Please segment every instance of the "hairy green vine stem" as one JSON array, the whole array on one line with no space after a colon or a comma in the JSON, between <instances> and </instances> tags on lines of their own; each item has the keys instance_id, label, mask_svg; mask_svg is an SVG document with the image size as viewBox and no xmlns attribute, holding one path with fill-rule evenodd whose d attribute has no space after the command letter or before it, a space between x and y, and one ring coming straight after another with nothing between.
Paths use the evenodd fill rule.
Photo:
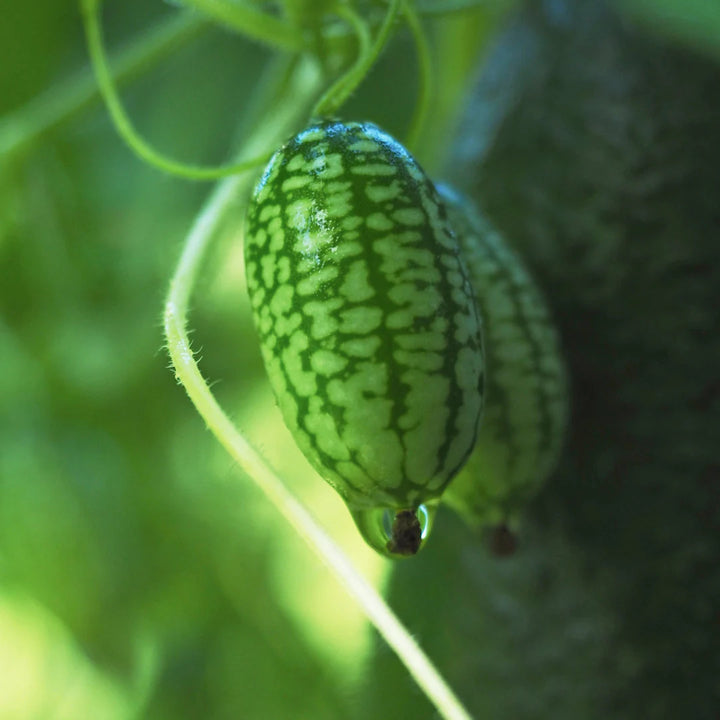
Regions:
<instances>
[{"instance_id":1,"label":"hairy green vine stem","mask_svg":"<svg viewBox=\"0 0 720 720\"><path fill-rule=\"evenodd\" d=\"M406 666L411 675L442 716L448 720L469 720L470 716L439 673L406 629L377 592L357 571L346 556L260 455L238 431L217 402L204 379L194 358L186 328L188 307L194 283L205 253L222 218L231 207L236 209L238 198L248 194L252 177L247 173L225 179L216 187L190 230L169 290L164 313L164 324L168 349L178 381L183 385L197 410L218 440L312 549L326 564ZM313 75L314 66L304 61L298 67L286 94L298 100L292 103L282 103L266 115L267 120L247 142L243 153L252 156L260 154L280 141L300 120L304 105L300 98L308 98L319 85L319 78Z\"/></svg>"}]
</instances>

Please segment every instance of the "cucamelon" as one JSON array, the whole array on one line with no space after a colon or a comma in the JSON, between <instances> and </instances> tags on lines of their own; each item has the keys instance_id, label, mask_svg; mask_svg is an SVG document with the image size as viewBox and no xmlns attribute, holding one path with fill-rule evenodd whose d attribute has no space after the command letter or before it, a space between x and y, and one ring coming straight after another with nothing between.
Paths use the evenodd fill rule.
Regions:
<instances>
[{"instance_id":1,"label":"cucamelon","mask_svg":"<svg viewBox=\"0 0 720 720\"><path fill-rule=\"evenodd\" d=\"M449 481L464 464L474 445L483 404L484 364L481 323L465 264L435 186L403 146L372 123L317 121L288 141L270 160L248 206L245 240L245 263L248 291L266 370L285 423L308 460L344 499L365 539L377 550L395 557L416 553L429 530L436 503Z\"/></svg>"},{"instance_id":2,"label":"cucamelon","mask_svg":"<svg viewBox=\"0 0 720 720\"><path fill-rule=\"evenodd\" d=\"M554 469L562 446L568 419L567 380L559 340L543 295L518 255L468 200L447 186L438 184L437 188L445 203L470 273L479 310L483 317L487 366L486 405L475 448L465 466L447 489L443 499L462 513L471 524L490 528L497 552L511 551L514 544L512 529L518 514Z\"/></svg>"}]
</instances>

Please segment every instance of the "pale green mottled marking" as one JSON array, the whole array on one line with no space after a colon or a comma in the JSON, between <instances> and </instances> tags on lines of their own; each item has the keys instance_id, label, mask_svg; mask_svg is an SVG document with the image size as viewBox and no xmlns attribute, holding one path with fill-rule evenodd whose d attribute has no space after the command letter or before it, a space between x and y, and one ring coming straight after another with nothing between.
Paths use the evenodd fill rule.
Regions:
<instances>
[{"instance_id":1,"label":"pale green mottled marking","mask_svg":"<svg viewBox=\"0 0 720 720\"><path fill-rule=\"evenodd\" d=\"M279 235L284 238L283 225L283 219L278 215L272 218L267 224L267 232L272 235Z\"/></svg>"},{"instance_id":2,"label":"pale green mottled marking","mask_svg":"<svg viewBox=\"0 0 720 720\"><path fill-rule=\"evenodd\" d=\"M373 154L377 152L377 145L376 141L372 140L357 140L349 144L350 150L356 153L368 153Z\"/></svg>"},{"instance_id":3,"label":"pale green mottled marking","mask_svg":"<svg viewBox=\"0 0 720 720\"><path fill-rule=\"evenodd\" d=\"M401 245L396 242L394 236L386 236L375 241L372 246L374 251L382 257L382 268L385 273L400 274L408 268L412 270L422 270L428 276L434 278L434 282L438 282L441 278L440 271L434 267L434 255L427 249Z\"/></svg>"},{"instance_id":4,"label":"pale green mottled marking","mask_svg":"<svg viewBox=\"0 0 720 720\"><path fill-rule=\"evenodd\" d=\"M255 293L251 299L251 306L254 311L257 311L260 306L264 305L266 296L267 294L264 288L260 288L257 293Z\"/></svg>"},{"instance_id":5,"label":"pale green mottled marking","mask_svg":"<svg viewBox=\"0 0 720 720\"><path fill-rule=\"evenodd\" d=\"M365 193L370 201L374 203L382 203L390 201L399 196L401 192L400 183L396 180L394 180L389 184L380 185L376 184L367 184L365 187Z\"/></svg>"},{"instance_id":6,"label":"pale green mottled marking","mask_svg":"<svg viewBox=\"0 0 720 720\"><path fill-rule=\"evenodd\" d=\"M367 263L363 260L355 260L349 265L343 282L340 286L339 291L346 298L354 302L363 302L369 300L375 295L375 291L369 282Z\"/></svg>"},{"instance_id":7,"label":"pale green mottled marking","mask_svg":"<svg viewBox=\"0 0 720 720\"><path fill-rule=\"evenodd\" d=\"M270 242L268 248L268 252L273 254L277 254L284 247L285 235L280 231L275 231L271 236Z\"/></svg>"},{"instance_id":8,"label":"pale green mottled marking","mask_svg":"<svg viewBox=\"0 0 720 720\"><path fill-rule=\"evenodd\" d=\"M302 320L301 314L296 312L290 315L282 315L278 316L275 322L275 330L278 336L283 336L291 334L300 327Z\"/></svg>"},{"instance_id":9,"label":"pale green mottled marking","mask_svg":"<svg viewBox=\"0 0 720 720\"><path fill-rule=\"evenodd\" d=\"M256 322L261 332L269 333L274 324L274 320L271 315L270 310L267 306L261 306L258 310Z\"/></svg>"},{"instance_id":10,"label":"pale green mottled marking","mask_svg":"<svg viewBox=\"0 0 720 720\"><path fill-rule=\"evenodd\" d=\"M357 242L345 241L342 245L331 248L332 257L335 262L339 262L362 254L363 250L363 247L361 243ZM350 232L345 234L344 238L351 240L357 237L359 233Z\"/></svg>"},{"instance_id":11,"label":"pale green mottled marking","mask_svg":"<svg viewBox=\"0 0 720 720\"><path fill-rule=\"evenodd\" d=\"M255 239L256 242L259 247L264 247L267 241L267 233L262 229L257 232Z\"/></svg>"},{"instance_id":12,"label":"pale green mottled marking","mask_svg":"<svg viewBox=\"0 0 720 720\"><path fill-rule=\"evenodd\" d=\"M396 285L390 289L388 294L392 302L397 305L401 306L406 304L412 306L416 315L423 317L429 316L435 313L442 304L442 298L437 288L433 287L426 288L413 283L409 283L403 282Z\"/></svg>"},{"instance_id":13,"label":"pale green mottled marking","mask_svg":"<svg viewBox=\"0 0 720 720\"><path fill-rule=\"evenodd\" d=\"M404 230L398 227L392 236L397 243L399 247L410 245L416 245L423 240L421 240L422 236L417 230ZM438 248L433 248L433 256L441 250Z\"/></svg>"},{"instance_id":14,"label":"pale green mottled marking","mask_svg":"<svg viewBox=\"0 0 720 720\"><path fill-rule=\"evenodd\" d=\"M339 328L339 322L334 312L345 303L340 298L336 298L330 301L312 301L306 302L303 306L303 310L305 314L312 318L311 334L312 340L321 340L335 335Z\"/></svg>"},{"instance_id":15,"label":"pale green mottled marking","mask_svg":"<svg viewBox=\"0 0 720 720\"><path fill-rule=\"evenodd\" d=\"M345 192L351 190L352 186L352 183L348 181L332 181L325 183L325 191L330 195L340 192ZM321 183L318 179L316 182Z\"/></svg>"},{"instance_id":16,"label":"pale green mottled marking","mask_svg":"<svg viewBox=\"0 0 720 720\"><path fill-rule=\"evenodd\" d=\"M310 272L314 269L320 266L318 263L320 253L324 252L332 242L332 235L323 229L316 231L305 231L296 235L297 239L292 248L294 252L301 256L303 260L310 264L302 266L298 265L299 272L304 273Z\"/></svg>"},{"instance_id":17,"label":"pale green mottled marking","mask_svg":"<svg viewBox=\"0 0 720 720\"><path fill-rule=\"evenodd\" d=\"M311 127L299 133L297 139L300 144L306 144L325 140L326 134L320 127Z\"/></svg>"},{"instance_id":18,"label":"pale green mottled marking","mask_svg":"<svg viewBox=\"0 0 720 720\"><path fill-rule=\"evenodd\" d=\"M341 220L341 230L351 231L356 229L362 225L364 221L364 218L358 215L350 215Z\"/></svg>"},{"instance_id":19,"label":"pale green mottled marking","mask_svg":"<svg viewBox=\"0 0 720 720\"><path fill-rule=\"evenodd\" d=\"M359 442L356 434L345 438L351 449L356 452L357 460L371 478L382 479L382 489L386 491L401 487L403 472L403 448L399 441L397 433L389 429L378 429L372 443ZM377 415L390 410L388 401L377 399L371 399L362 404L366 407L356 409L352 406L347 413L350 422L354 424L361 423L373 423ZM378 428L383 428L382 424L378 424Z\"/></svg>"},{"instance_id":20,"label":"pale green mottled marking","mask_svg":"<svg viewBox=\"0 0 720 720\"><path fill-rule=\"evenodd\" d=\"M270 302L270 310L273 315L277 316L288 313L292 310L292 306L295 293L294 288L290 285L281 285L274 294Z\"/></svg>"},{"instance_id":21,"label":"pale green mottled marking","mask_svg":"<svg viewBox=\"0 0 720 720\"><path fill-rule=\"evenodd\" d=\"M444 436L446 423L449 412L444 400L447 396L449 382L443 375L430 374L411 367L403 373L402 379L411 389L406 397L407 412L399 419L399 426L404 429L406 442L415 448L415 453L406 457L406 474L415 484L427 484L430 476L434 475L434 467L437 463L437 449L434 445L423 441L423 427L427 422L440 437Z\"/></svg>"},{"instance_id":22,"label":"pale green mottled marking","mask_svg":"<svg viewBox=\"0 0 720 720\"><path fill-rule=\"evenodd\" d=\"M344 218L352 212L353 205L352 202L352 194L350 191L328 194L326 208L327 216L331 218L338 219Z\"/></svg>"},{"instance_id":23,"label":"pale green mottled marking","mask_svg":"<svg viewBox=\"0 0 720 720\"><path fill-rule=\"evenodd\" d=\"M384 214L380 212L376 212L366 216L365 223L369 229L379 231L386 231L394 229L394 223Z\"/></svg>"},{"instance_id":24,"label":"pale green mottled marking","mask_svg":"<svg viewBox=\"0 0 720 720\"><path fill-rule=\"evenodd\" d=\"M418 184L422 184L427 179L420 167L416 165L410 165L407 169L409 173ZM421 194L421 201L424 208L429 209L437 205L436 201L425 193ZM441 227L441 223L437 222L433 227Z\"/></svg>"},{"instance_id":25,"label":"pale green mottled marking","mask_svg":"<svg viewBox=\"0 0 720 720\"><path fill-rule=\"evenodd\" d=\"M306 198L302 198L287 206L285 211L287 224L292 229L303 231L309 226L313 216L313 206L312 201Z\"/></svg>"},{"instance_id":26,"label":"pale green mottled marking","mask_svg":"<svg viewBox=\"0 0 720 720\"><path fill-rule=\"evenodd\" d=\"M350 457L350 453L344 441L338 432L336 423L333 418L324 412L322 400L317 397L311 397L309 404L309 411L305 419L305 425L313 436L317 437L319 446L322 451L337 461L347 461Z\"/></svg>"},{"instance_id":27,"label":"pale green mottled marking","mask_svg":"<svg viewBox=\"0 0 720 720\"><path fill-rule=\"evenodd\" d=\"M394 175L397 173L397 169L391 165L376 163L366 163L359 165L355 165L350 168L350 172L355 175L384 177Z\"/></svg>"},{"instance_id":28,"label":"pale green mottled marking","mask_svg":"<svg viewBox=\"0 0 720 720\"><path fill-rule=\"evenodd\" d=\"M337 481L334 485L339 493L347 499L351 494L347 487L372 487L374 483L365 471L354 462L344 462L340 461L335 465L338 475L345 480L345 483Z\"/></svg>"},{"instance_id":29,"label":"pale green mottled marking","mask_svg":"<svg viewBox=\"0 0 720 720\"><path fill-rule=\"evenodd\" d=\"M268 337L267 341L264 345L263 350L267 353L274 353L275 349L278 346L279 334L277 335L272 335Z\"/></svg>"},{"instance_id":30,"label":"pale green mottled marking","mask_svg":"<svg viewBox=\"0 0 720 720\"><path fill-rule=\"evenodd\" d=\"M277 267L277 275L276 277L278 284L285 284L289 282L291 277L291 266L290 259L286 256L282 256L278 258Z\"/></svg>"},{"instance_id":31,"label":"pale green mottled marking","mask_svg":"<svg viewBox=\"0 0 720 720\"><path fill-rule=\"evenodd\" d=\"M422 225L427 221L422 210L418 208L411 207L409 208L403 208L393 211L392 216L393 220L402 225L417 226Z\"/></svg>"},{"instance_id":32,"label":"pale green mottled marking","mask_svg":"<svg viewBox=\"0 0 720 720\"><path fill-rule=\"evenodd\" d=\"M372 361L359 362L354 374L345 379L332 379L327 384L328 397L333 405L344 408L357 404L364 405L361 401L366 393L372 393L382 398L388 391L388 371L386 365Z\"/></svg>"},{"instance_id":33,"label":"pale green mottled marking","mask_svg":"<svg viewBox=\"0 0 720 720\"><path fill-rule=\"evenodd\" d=\"M457 313L453 319L455 323L454 334L456 341L462 344L466 344L473 335L473 321L470 315L461 313Z\"/></svg>"},{"instance_id":34,"label":"pale green mottled marking","mask_svg":"<svg viewBox=\"0 0 720 720\"><path fill-rule=\"evenodd\" d=\"M398 349L393 354L394 359L399 363L407 367L422 370L429 373L441 372L444 360L443 355L439 353L416 351L410 351L402 349Z\"/></svg>"},{"instance_id":35,"label":"pale green mottled marking","mask_svg":"<svg viewBox=\"0 0 720 720\"><path fill-rule=\"evenodd\" d=\"M312 353L310 357L310 361L313 371L319 375L328 376L336 374L343 370L347 366L348 362L347 358L335 352L329 350L321 349Z\"/></svg>"},{"instance_id":36,"label":"pale green mottled marking","mask_svg":"<svg viewBox=\"0 0 720 720\"><path fill-rule=\"evenodd\" d=\"M394 330L411 328L413 325L414 315L408 309L398 309L388 314L385 319L385 327L390 330Z\"/></svg>"},{"instance_id":37,"label":"pale green mottled marking","mask_svg":"<svg viewBox=\"0 0 720 720\"><path fill-rule=\"evenodd\" d=\"M310 435L317 438L318 446L322 452L337 461L347 460L350 456L349 452L344 440L338 435L332 418L324 413L309 413L305 419L305 425L310 432Z\"/></svg>"},{"instance_id":38,"label":"pale green mottled marking","mask_svg":"<svg viewBox=\"0 0 720 720\"><path fill-rule=\"evenodd\" d=\"M282 362L291 385L296 395L300 397L308 397L317 393L317 385L315 373L304 370L301 353L308 347L307 337L302 333L298 331L291 336L289 345L282 353Z\"/></svg>"},{"instance_id":39,"label":"pale green mottled marking","mask_svg":"<svg viewBox=\"0 0 720 720\"><path fill-rule=\"evenodd\" d=\"M298 174L290 177L282 183L281 190L286 193L306 186L311 182L311 178L307 175Z\"/></svg>"},{"instance_id":40,"label":"pale green mottled marking","mask_svg":"<svg viewBox=\"0 0 720 720\"><path fill-rule=\"evenodd\" d=\"M342 342L339 346L339 350L348 357L359 358L369 358L374 356L377 352L381 344L380 338L375 335L356 338Z\"/></svg>"},{"instance_id":41,"label":"pale green mottled marking","mask_svg":"<svg viewBox=\"0 0 720 720\"><path fill-rule=\"evenodd\" d=\"M303 296L313 295L320 291L325 284L335 279L338 275L338 268L334 265L325 265L311 274L299 280L296 286L296 291L298 295Z\"/></svg>"},{"instance_id":42,"label":"pale green mottled marking","mask_svg":"<svg viewBox=\"0 0 720 720\"><path fill-rule=\"evenodd\" d=\"M307 164L307 172L315 174L322 174L323 180L327 180L340 177L344 174L344 170L341 155L335 153L330 154L321 154Z\"/></svg>"},{"instance_id":43,"label":"pale green mottled marking","mask_svg":"<svg viewBox=\"0 0 720 720\"><path fill-rule=\"evenodd\" d=\"M300 172L309 173L309 165L308 161L304 158L302 154L298 154L291 158L287 164L286 169L288 173L298 173Z\"/></svg>"},{"instance_id":44,"label":"pale green mottled marking","mask_svg":"<svg viewBox=\"0 0 720 720\"><path fill-rule=\"evenodd\" d=\"M275 217L279 216L281 212L281 205L269 203L264 205L261 212L260 211L259 220L261 223L265 223Z\"/></svg>"},{"instance_id":45,"label":"pale green mottled marking","mask_svg":"<svg viewBox=\"0 0 720 720\"><path fill-rule=\"evenodd\" d=\"M339 313L340 322L339 331L343 333L361 335L368 334L378 329L382 321L383 315L381 308L364 306L350 308Z\"/></svg>"},{"instance_id":46,"label":"pale green mottled marking","mask_svg":"<svg viewBox=\"0 0 720 720\"><path fill-rule=\"evenodd\" d=\"M263 257L262 257L260 262L262 274L262 279L266 286L271 286L274 284L276 267L275 260L275 255L269 254Z\"/></svg>"},{"instance_id":47,"label":"pale green mottled marking","mask_svg":"<svg viewBox=\"0 0 720 720\"><path fill-rule=\"evenodd\" d=\"M459 260L457 256L451 253L444 253L441 257L441 264L446 268L451 271L457 270L460 266Z\"/></svg>"}]
</instances>

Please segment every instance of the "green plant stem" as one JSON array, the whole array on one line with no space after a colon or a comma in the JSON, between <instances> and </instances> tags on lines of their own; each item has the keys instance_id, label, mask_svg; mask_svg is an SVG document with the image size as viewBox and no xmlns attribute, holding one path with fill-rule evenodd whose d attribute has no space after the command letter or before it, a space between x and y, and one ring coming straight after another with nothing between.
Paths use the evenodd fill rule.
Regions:
<instances>
[{"instance_id":1,"label":"green plant stem","mask_svg":"<svg viewBox=\"0 0 720 720\"><path fill-rule=\"evenodd\" d=\"M0 119L0 156L6 161L32 146L42 136L78 115L100 97L98 87L93 74L86 69L73 78L52 87L17 110ZM125 50L121 51L113 62L115 81L119 84L125 83L140 75L152 66L197 36L208 27L207 23L182 14L153 28L131 42Z\"/></svg>"},{"instance_id":2,"label":"green plant stem","mask_svg":"<svg viewBox=\"0 0 720 720\"><path fill-rule=\"evenodd\" d=\"M429 114L430 106L434 91L434 79L431 54L427 38L415 9L409 0L402 0L403 11L415 43L420 73L420 79L417 102L407 135L406 144L412 151L416 151L418 142Z\"/></svg>"},{"instance_id":3,"label":"green plant stem","mask_svg":"<svg viewBox=\"0 0 720 720\"><path fill-rule=\"evenodd\" d=\"M82 7L84 24L89 52L100 90L116 129L119 134L136 154L150 164L163 171L173 175L193 180L211 180L232 175L262 164L269 159L267 155L242 162L218 166L206 166L184 163L165 156L156 150L141 137L134 127L122 104L113 80L104 49L100 19L100 2L96 0L82 0Z\"/></svg>"},{"instance_id":4,"label":"green plant stem","mask_svg":"<svg viewBox=\"0 0 720 720\"><path fill-rule=\"evenodd\" d=\"M327 565L352 598L363 610L370 621L397 654L419 686L443 717L449 720L469 720L470 716L416 642L373 587L360 575L346 556L260 455L238 431L217 402L205 381L193 356L186 325L189 301L199 268L216 230L229 209L237 210L237 200L248 193L252 178L248 173L225 179L218 185L197 217L189 233L176 270L171 282L164 313L164 324L168 349L177 379L185 388L195 407L217 439L311 548ZM299 98L308 97L311 88L319 88L319 78L308 80L308 63L299 64L292 86L286 90L286 97L293 97L295 102L281 104L277 110L267 113L267 119L247 141L244 153L252 156L264 152L268 146L277 144L298 122L303 103Z\"/></svg>"},{"instance_id":5,"label":"green plant stem","mask_svg":"<svg viewBox=\"0 0 720 720\"><path fill-rule=\"evenodd\" d=\"M392 27L400 8L401 0L391 0L389 7L374 43L366 52L362 53L358 61L352 67L345 76L340 79L319 101L313 111L314 116L332 115L348 98L366 76L387 43Z\"/></svg>"},{"instance_id":6,"label":"green plant stem","mask_svg":"<svg viewBox=\"0 0 720 720\"><path fill-rule=\"evenodd\" d=\"M312 115L317 116L330 114L333 107L337 108L359 83L358 78L362 78L363 69L368 56L372 51L370 32L366 22L350 7L339 5L336 12L351 25L357 37L359 46L357 59L353 65L327 89L314 108ZM347 96L343 89L350 87Z\"/></svg>"},{"instance_id":7,"label":"green plant stem","mask_svg":"<svg viewBox=\"0 0 720 720\"><path fill-rule=\"evenodd\" d=\"M232 3L225 0L183 0L184 5L195 9L207 17L246 36L276 48L291 51L300 51L308 47L308 40L299 29L280 19L241 3Z\"/></svg>"}]
</instances>

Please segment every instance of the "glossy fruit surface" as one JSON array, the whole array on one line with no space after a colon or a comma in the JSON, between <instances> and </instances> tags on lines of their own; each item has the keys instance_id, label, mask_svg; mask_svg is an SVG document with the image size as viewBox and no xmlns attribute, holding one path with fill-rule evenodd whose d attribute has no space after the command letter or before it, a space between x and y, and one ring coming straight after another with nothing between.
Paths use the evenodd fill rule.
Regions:
<instances>
[{"instance_id":1,"label":"glossy fruit surface","mask_svg":"<svg viewBox=\"0 0 720 720\"><path fill-rule=\"evenodd\" d=\"M296 442L316 470L342 495L367 539L367 527L383 527L356 513L383 513L416 512L421 504L438 497L466 460L474 443L482 407L484 368L481 325L468 275L445 209L431 181L402 145L373 124L322 121L297 134L272 157L252 198L248 211L245 253L248 290L266 369L282 415ZM392 529L368 541L375 547L396 541ZM414 540L393 554L413 554L419 548L422 532ZM408 523L394 523L406 534Z\"/></svg>"}]
</instances>

